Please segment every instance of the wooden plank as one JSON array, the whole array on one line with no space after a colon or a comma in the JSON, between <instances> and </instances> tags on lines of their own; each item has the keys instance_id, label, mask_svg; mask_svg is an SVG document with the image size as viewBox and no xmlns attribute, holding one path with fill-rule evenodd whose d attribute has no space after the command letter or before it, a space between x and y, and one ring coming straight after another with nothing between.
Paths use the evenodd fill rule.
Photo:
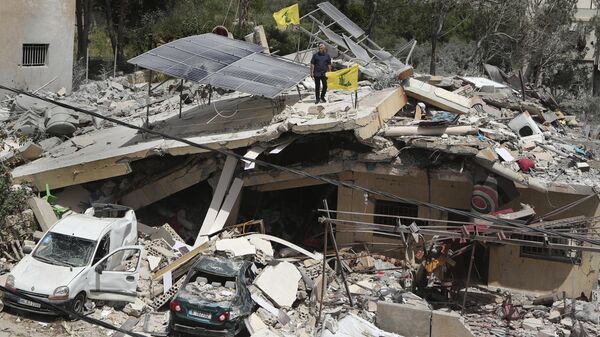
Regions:
<instances>
[{"instance_id":1,"label":"wooden plank","mask_svg":"<svg viewBox=\"0 0 600 337\"><path fill-rule=\"evenodd\" d=\"M208 247L208 242L202 245L195 248L174 261L173 263L155 273L153 278L156 282L156 280L162 280L162 276L168 272L172 272L174 271L189 261L197 255Z\"/></svg>"}]
</instances>

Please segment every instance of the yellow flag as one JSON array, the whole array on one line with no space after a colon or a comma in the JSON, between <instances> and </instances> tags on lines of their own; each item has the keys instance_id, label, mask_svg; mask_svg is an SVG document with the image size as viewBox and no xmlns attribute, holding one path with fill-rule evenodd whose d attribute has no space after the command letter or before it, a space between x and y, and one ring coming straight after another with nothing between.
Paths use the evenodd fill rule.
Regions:
<instances>
[{"instance_id":1,"label":"yellow flag","mask_svg":"<svg viewBox=\"0 0 600 337\"><path fill-rule=\"evenodd\" d=\"M298 25L300 22L299 8L298 4L294 4L294 5L284 8L272 14L277 24L278 29L283 30L289 25L292 24Z\"/></svg>"},{"instance_id":2,"label":"yellow flag","mask_svg":"<svg viewBox=\"0 0 600 337\"><path fill-rule=\"evenodd\" d=\"M327 84L329 89L339 89L349 91L356 91L358 87L358 82L359 66L356 64L351 67L332 72L326 72Z\"/></svg>"}]
</instances>

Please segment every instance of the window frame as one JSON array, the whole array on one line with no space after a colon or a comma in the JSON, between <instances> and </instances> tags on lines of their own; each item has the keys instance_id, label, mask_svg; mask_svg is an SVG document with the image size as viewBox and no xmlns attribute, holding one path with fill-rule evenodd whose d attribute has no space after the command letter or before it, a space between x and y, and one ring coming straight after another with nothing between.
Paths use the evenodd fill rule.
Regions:
<instances>
[{"instance_id":1,"label":"window frame","mask_svg":"<svg viewBox=\"0 0 600 337\"><path fill-rule=\"evenodd\" d=\"M47 67L49 63L48 57L49 53L49 43L22 43L21 66L29 68L42 67Z\"/></svg>"}]
</instances>

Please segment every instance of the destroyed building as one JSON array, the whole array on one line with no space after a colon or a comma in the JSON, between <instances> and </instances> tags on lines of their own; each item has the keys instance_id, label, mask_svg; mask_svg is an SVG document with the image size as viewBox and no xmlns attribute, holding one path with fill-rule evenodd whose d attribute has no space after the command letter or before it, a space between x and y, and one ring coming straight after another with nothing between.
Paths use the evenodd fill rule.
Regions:
<instances>
[{"instance_id":1,"label":"destroyed building","mask_svg":"<svg viewBox=\"0 0 600 337\"><path fill-rule=\"evenodd\" d=\"M65 104L61 106L23 94L12 97L2 112L5 128L30 135L32 142L24 143L10 134L0 153L4 161L13 166L12 176L17 183L29 184L38 192L50 193L60 206L80 213L94 202L125 204L136 211L149 251L152 283L163 281L167 273L175 289L184 281L182 268L201 250L234 252L244 246L256 254L260 243L226 236L215 242L211 234L261 223L263 235L254 238L279 243L293 251L289 255L311 257L299 268L304 273L320 273L315 266L324 258L309 252L323 250L324 224L335 228L335 242L342 252L356 260L356 270L374 268L372 259L362 259L356 252L382 257L375 260L386 267L404 270L395 282L407 289L435 284L443 293L456 294L471 283L535 295L560 294L572 299L584 294L590 298L598 283L600 259L598 254L597 216L600 215L597 141L584 136L584 129L572 115L565 115L552 97L537 89L516 84L514 77L486 64L487 76L442 77L414 73L411 67L381 49L372 40L367 45L357 41L365 33L351 22L338 23L347 34L342 37L325 26L324 21L339 16L334 7L321 2L316 40L324 42L335 56L334 68L359 63L362 77L356 94L329 92L326 103L314 104L314 82L307 77L307 66L301 62L311 51L280 58L263 54L264 47L209 33L175 40L138 56L129 62L144 69L125 76L85 84L70 96L49 93L44 98ZM157 295L150 306L159 310L176 292L164 288L164 295ZM373 290L374 284L359 279L348 294ZM405 332L391 319L377 322L380 329ZM177 241L193 249L177 257L169 250ZM151 283L148 297L163 293L162 284ZM269 288L259 278L254 285L268 296ZM282 263L262 269L295 268ZM264 41L260 29L254 34L254 42ZM353 323L364 319L353 315L344 316ZM380 315L391 315L398 308L392 306ZM157 72L171 77L152 81ZM388 305L369 310L371 317ZM299 322L302 318L298 308L292 321ZM343 295L344 288L339 281L336 291ZM405 298L403 304L422 299Z\"/></svg>"}]
</instances>

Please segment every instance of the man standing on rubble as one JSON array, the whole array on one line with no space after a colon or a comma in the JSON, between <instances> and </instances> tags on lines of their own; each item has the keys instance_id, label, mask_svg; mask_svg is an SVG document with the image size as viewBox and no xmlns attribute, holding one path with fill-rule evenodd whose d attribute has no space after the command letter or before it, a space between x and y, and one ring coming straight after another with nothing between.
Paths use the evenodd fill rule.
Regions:
<instances>
[{"instance_id":1,"label":"man standing on rubble","mask_svg":"<svg viewBox=\"0 0 600 337\"><path fill-rule=\"evenodd\" d=\"M313 55L311 60L310 71L311 77L315 82L315 92L316 104L321 102L326 102L325 97L327 90L327 83L326 72L332 71L331 58L327 52L324 44L320 42L318 52ZM322 90L320 89L322 84Z\"/></svg>"}]
</instances>

